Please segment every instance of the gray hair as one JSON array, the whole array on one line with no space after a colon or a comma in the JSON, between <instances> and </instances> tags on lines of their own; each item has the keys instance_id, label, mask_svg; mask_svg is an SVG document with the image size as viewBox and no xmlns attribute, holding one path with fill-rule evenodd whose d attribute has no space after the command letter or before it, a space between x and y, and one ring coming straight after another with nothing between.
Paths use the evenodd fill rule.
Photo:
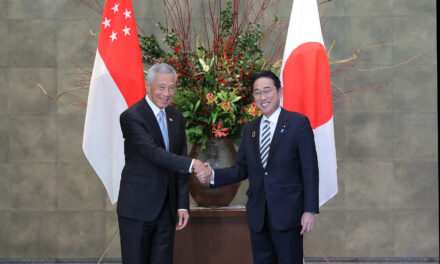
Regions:
<instances>
[{"instance_id":1,"label":"gray hair","mask_svg":"<svg viewBox=\"0 0 440 264\"><path fill-rule=\"evenodd\" d=\"M177 74L173 67L165 63L157 63L150 67L147 74L147 80L152 84L154 83L155 77L157 72L167 74L171 74L171 72L174 76L175 81L177 81Z\"/></svg>"}]
</instances>

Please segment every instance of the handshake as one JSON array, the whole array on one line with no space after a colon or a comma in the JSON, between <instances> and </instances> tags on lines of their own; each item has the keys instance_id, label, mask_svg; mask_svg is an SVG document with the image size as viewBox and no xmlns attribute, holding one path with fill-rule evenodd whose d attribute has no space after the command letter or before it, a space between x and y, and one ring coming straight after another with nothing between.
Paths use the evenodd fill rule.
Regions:
<instances>
[{"instance_id":1,"label":"handshake","mask_svg":"<svg viewBox=\"0 0 440 264\"><path fill-rule=\"evenodd\" d=\"M196 174L196 176L201 183L209 183L212 179L212 170L211 166L207 163L203 163L202 161L195 159L194 159L192 168L194 173Z\"/></svg>"}]
</instances>

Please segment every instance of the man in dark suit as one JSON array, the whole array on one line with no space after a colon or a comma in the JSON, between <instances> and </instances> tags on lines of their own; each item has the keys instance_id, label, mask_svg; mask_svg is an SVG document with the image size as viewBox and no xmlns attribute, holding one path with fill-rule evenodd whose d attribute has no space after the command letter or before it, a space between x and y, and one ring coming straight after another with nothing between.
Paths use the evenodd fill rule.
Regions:
<instances>
[{"instance_id":1,"label":"man in dark suit","mask_svg":"<svg viewBox=\"0 0 440 264\"><path fill-rule=\"evenodd\" d=\"M233 183L249 178L248 201L246 206L248 224L250 231L254 263L303 263L303 246L302 235L313 228L315 220L314 214L319 211L318 190L318 167L313 132L307 117L299 113L287 111L280 107L280 103L283 93L279 78L270 71L263 71L256 75L252 82L253 94L257 108L262 111L263 115L244 127L236 165L230 168L214 169L212 177L208 176L213 188ZM199 179L206 182L208 178L201 175Z\"/></svg>"},{"instance_id":2,"label":"man in dark suit","mask_svg":"<svg viewBox=\"0 0 440 264\"><path fill-rule=\"evenodd\" d=\"M179 230L185 227L189 218L188 174L192 168L201 175L207 169L201 161L188 158L184 122L182 114L169 105L174 95L177 77L176 73L172 67L166 64L156 64L149 69L146 82L147 96L122 113L120 119L124 140L125 165L122 172L117 209L121 242L122 262L127 264L148 263L173 263L173 252L174 230Z\"/></svg>"}]
</instances>

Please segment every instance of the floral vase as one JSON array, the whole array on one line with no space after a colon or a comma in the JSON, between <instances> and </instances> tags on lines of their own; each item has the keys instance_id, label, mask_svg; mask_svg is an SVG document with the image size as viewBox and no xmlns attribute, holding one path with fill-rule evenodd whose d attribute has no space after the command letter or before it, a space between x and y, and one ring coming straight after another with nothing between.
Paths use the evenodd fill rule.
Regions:
<instances>
[{"instance_id":1,"label":"floral vase","mask_svg":"<svg viewBox=\"0 0 440 264\"><path fill-rule=\"evenodd\" d=\"M197 204L198 206L207 207L211 206L218 207L228 206L235 196L240 185L240 182L233 184L215 188L210 188L209 184L205 183L205 184L200 183L194 173L192 173L189 178L189 190L191 195ZM231 166L235 164L237 153L234 147L234 142L230 139L216 139L212 138L207 140L206 149L201 150L201 145L197 144L192 147L190 155L192 157L208 163L213 169L218 168L222 168Z\"/></svg>"}]
</instances>

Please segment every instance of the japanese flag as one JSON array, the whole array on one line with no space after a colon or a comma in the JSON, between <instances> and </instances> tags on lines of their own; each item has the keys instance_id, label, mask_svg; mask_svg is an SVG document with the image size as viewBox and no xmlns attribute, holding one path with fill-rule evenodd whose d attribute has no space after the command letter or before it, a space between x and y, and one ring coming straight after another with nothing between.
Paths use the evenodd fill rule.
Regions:
<instances>
[{"instance_id":1,"label":"japanese flag","mask_svg":"<svg viewBox=\"0 0 440 264\"><path fill-rule=\"evenodd\" d=\"M281 74L284 90L283 101L283 107L288 110L302 113L308 117L314 132L319 168L319 203L321 207L338 192L337 177L337 166L334 133L332 102L329 65L321 31L318 9L316 0L295 0L293 4L283 59Z\"/></svg>"}]
</instances>

